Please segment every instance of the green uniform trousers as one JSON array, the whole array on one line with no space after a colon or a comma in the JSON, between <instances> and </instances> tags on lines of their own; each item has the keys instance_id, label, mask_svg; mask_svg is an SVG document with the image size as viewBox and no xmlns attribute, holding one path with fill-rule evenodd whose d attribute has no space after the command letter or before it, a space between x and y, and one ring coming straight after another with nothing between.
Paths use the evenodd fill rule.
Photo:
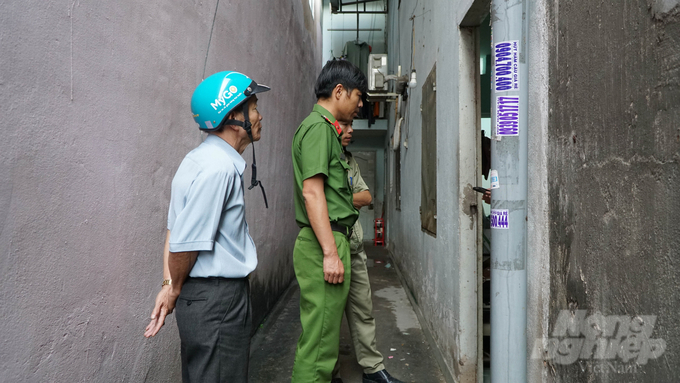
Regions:
<instances>
[{"instance_id":1,"label":"green uniform trousers","mask_svg":"<svg viewBox=\"0 0 680 383\"><path fill-rule=\"evenodd\" d=\"M330 383L333 369L338 357L340 329L342 314L345 307L350 286L351 269L349 243L347 237L337 232L333 233L338 250L338 254L344 266L344 282L339 284L330 284L324 280L323 265L323 252L311 228L305 227L300 230L295 243L294 254L294 267L297 280L300 287L300 318L302 330L297 346L292 378L292 383Z\"/></svg>"},{"instance_id":2,"label":"green uniform trousers","mask_svg":"<svg viewBox=\"0 0 680 383\"><path fill-rule=\"evenodd\" d=\"M352 276L348 298L345 311L358 364L363 368L364 373L371 374L383 370L383 355L376 349L375 320L372 314L373 308L371 294L371 289L367 267L367 255L362 249L357 253L351 253L351 268ZM339 377L338 373L340 367L338 361L334 369L333 377Z\"/></svg>"}]
</instances>

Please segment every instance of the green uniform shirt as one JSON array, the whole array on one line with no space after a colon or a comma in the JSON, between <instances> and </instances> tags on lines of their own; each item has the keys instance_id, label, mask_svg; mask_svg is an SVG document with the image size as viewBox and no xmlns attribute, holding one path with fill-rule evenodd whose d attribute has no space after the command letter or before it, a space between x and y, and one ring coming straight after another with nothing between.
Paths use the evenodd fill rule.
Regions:
<instances>
[{"instance_id":1,"label":"green uniform shirt","mask_svg":"<svg viewBox=\"0 0 680 383\"><path fill-rule=\"evenodd\" d=\"M368 186L362 178L358 164L350 152L345 152L347 161L347 162L350 167L348 174L353 195L354 194L369 190ZM363 232L361 224L359 220L357 220L353 227L353 233L350 239L350 250L353 255L363 250Z\"/></svg>"},{"instance_id":2,"label":"green uniform shirt","mask_svg":"<svg viewBox=\"0 0 680 383\"><path fill-rule=\"evenodd\" d=\"M294 196L296 221L299 227L309 227L310 225L302 193L303 181L316 175L323 174L325 178L324 183L324 190L328 208L329 220L347 227L352 227L358 218L359 213L353 206L353 195L349 183L348 173L350 169L349 165L341 159L342 151L342 146L340 142L340 134L333 125L336 121L332 114L318 104L314 106L313 111L299 126L293 138L292 153L294 172Z\"/></svg>"}]
</instances>

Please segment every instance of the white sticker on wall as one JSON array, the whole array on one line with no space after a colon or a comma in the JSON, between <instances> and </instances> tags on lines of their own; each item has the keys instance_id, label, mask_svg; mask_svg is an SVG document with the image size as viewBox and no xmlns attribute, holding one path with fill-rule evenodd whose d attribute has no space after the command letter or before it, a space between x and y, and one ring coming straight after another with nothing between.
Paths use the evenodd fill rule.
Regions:
<instances>
[{"instance_id":1,"label":"white sticker on wall","mask_svg":"<svg viewBox=\"0 0 680 383\"><path fill-rule=\"evenodd\" d=\"M508 218L508 210L504 209L491 209L490 220L492 230L493 229L509 229Z\"/></svg>"},{"instance_id":2,"label":"white sticker on wall","mask_svg":"<svg viewBox=\"0 0 680 383\"><path fill-rule=\"evenodd\" d=\"M502 42L496 43L494 47L494 88L496 92L511 91L517 91L520 89L519 82L519 41L516 40Z\"/></svg>"},{"instance_id":3,"label":"white sticker on wall","mask_svg":"<svg viewBox=\"0 0 680 383\"><path fill-rule=\"evenodd\" d=\"M498 189L500 186L498 179L498 171L496 170L490 170L489 174L491 186L491 189Z\"/></svg>"},{"instance_id":4,"label":"white sticker on wall","mask_svg":"<svg viewBox=\"0 0 680 383\"><path fill-rule=\"evenodd\" d=\"M496 99L496 136L519 136L519 125L520 121L519 117L520 101L520 96L498 96Z\"/></svg>"}]
</instances>

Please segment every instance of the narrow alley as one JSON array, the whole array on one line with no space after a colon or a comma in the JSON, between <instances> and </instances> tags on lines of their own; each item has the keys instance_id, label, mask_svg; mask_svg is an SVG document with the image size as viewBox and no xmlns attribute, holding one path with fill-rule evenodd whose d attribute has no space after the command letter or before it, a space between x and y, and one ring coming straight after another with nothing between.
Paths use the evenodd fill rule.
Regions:
<instances>
[{"instance_id":1,"label":"narrow alley","mask_svg":"<svg viewBox=\"0 0 680 383\"><path fill-rule=\"evenodd\" d=\"M383 354L386 368L394 376L406 382L429 383L447 382L442 374L438 363L406 292L400 283L398 272L390 260L388 252L385 248L366 243L365 248L368 258L367 264L371 281L378 349ZM251 383L289 383L294 360L296 343L301 331L299 317L299 289L295 281L255 334L251 346L250 379ZM361 383L362 369L357 363L345 317L343 319L340 347L341 375L344 383Z\"/></svg>"},{"instance_id":2,"label":"narrow alley","mask_svg":"<svg viewBox=\"0 0 680 383\"><path fill-rule=\"evenodd\" d=\"M208 306L202 293L183 289L185 280L236 286L233 295L206 288L216 301L238 296L242 328L218 340L237 350L193 370L203 373L216 366L232 368L251 383L290 383L300 331L300 289L310 268L294 254L301 227L313 237L301 184L311 179L319 213L328 214L332 235L346 234L355 218L362 228L366 252L379 350L393 378L412 383L678 383L680 371L680 239L680 0L318 0L82 1L24 0L0 2L0 287L0 383L178 383L187 380L187 339L180 327L219 338L224 333L196 323L212 316L186 313ZM352 130L321 129L342 141L345 152L327 137L302 149L300 127L312 114L329 121L352 123ZM347 323L343 318L339 346L343 383L363 383ZM316 326L319 343L330 327L334 352L342 298L328 299L335 312L305 321L305 328ZM352 76L331 81L321 71L330 62L351 68ZM311 348L301 363L321 361L327 371L333 360ZM300 165L303 154L322 164L303 176ZM365 182L350 198L338 167L347 170L350 189ZM241 80L233 84L214 80L226 72ZM327 188L342 198L321 200ZM195 153L203 153L201 165L191 166ZM315 370L294 382L309 383ZM344 205L342 217L327 209ZM202 259L188 268L187 255ZM326 110L328 98L342 103Z\"/></svg>"}]
</instances>

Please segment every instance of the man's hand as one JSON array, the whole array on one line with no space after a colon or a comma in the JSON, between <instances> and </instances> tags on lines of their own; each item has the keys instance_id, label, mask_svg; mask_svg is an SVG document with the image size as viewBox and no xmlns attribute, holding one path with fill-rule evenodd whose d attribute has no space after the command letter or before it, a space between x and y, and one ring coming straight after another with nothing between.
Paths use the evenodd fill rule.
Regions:
<instances>
[{"instance_id":1,"label":"man's hand","mask_svg":"<svg viewBox=\"0 0 680 383\"><path fill-rule=\"evenodd\" d=\"M365 190L358 193L354 193L353 196L353 204L356 209L360 209L365 206L369 206L370 205L372 201L372 197L369 190Z\"/></svg>"},{"instance_id":2,"label":"man's hand","mask_svg":"<svg viewBox=\"0 0 680 383\"><path fill-rule=\"evenodd\" d=\"M488 204L490 204L491 196L491 191L488 191L484 193L482 197L482 200Z\"/></svg>"},{"instance_id":3,"label":"man's hand","mask_svg":"<svg viewBox=\"0 0 680 383\"><path fill-rule=\"evenodd\" d=\"M324 280L332 284L338 284L344 282L344 266L338 255L336 250L335 254L328 255L324 255L323 264Z\"/></svg>"},{"instance_id":4,"label":"man's hand","mask_svg":"<svg viewBox=\"0 0 680 383\"><path fill-rule=\"evenodd\" d=\"M323 255L323 264L324 280L332 284L342 283L344 280L344 266L339 258L335 241L330 225L327 204L324 191L324 176L321 174L303 180L303 195L305 202L311 227L321 247Z\"/></svg>"},{"instance_id":5,"label":"man's hand","mask_svg":"<svg viewBox=\"0 0 680 383\"><path fill-rule=\"evenodd\" d=\"M148 338L155 336L164 324L166 316L173 312L178 296L177 292L174 292L171 285L163 286L156 299L155 306L151 314L151 321L145 330L144 336Z\"/></svg>"}]
</instances>

